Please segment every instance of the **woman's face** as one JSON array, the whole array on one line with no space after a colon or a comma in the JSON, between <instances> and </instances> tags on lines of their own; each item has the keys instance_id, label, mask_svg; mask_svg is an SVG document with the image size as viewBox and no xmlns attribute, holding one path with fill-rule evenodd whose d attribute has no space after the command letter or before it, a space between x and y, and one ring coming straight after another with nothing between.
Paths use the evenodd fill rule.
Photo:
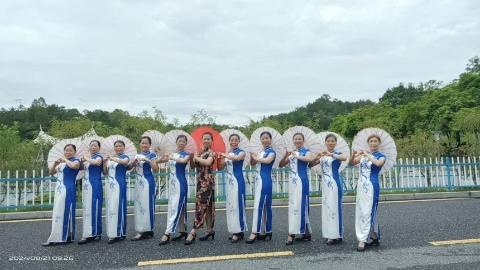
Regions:
<instances>
[{"instance_id":1,"label":"woman's face","mask_svg":"<svg viewBox=\"0 0 480 270\"><path fill-rule=\"evenodd\" d=\"M116 143L114 146L115 153L118 155L122 154L124 152L125 146L121 143Z\"/></svg>"},{"instance_id":2,"label":"woman's face","mask_svg":"<svg viewBox=\"0 0 480 270\"><path fill-rule=\"evenodd\" d=\"M151 145L148 140L149 139L143 138L145 139L142 139L140 143L140 147L143 153L144 152L145 152L149 150Z\"/></svg>"},{"instance_id":3,"label":"woman's face","mask_svg":"<svg viewBox=\"0 0 480 270\"><path fill-rule=\"evenodd\" d=\"M72 146L67 146L64 150L64 154L65 158L70 159L74 157L76 153L76 152Z\"/></svg>"},{"instance_id":4,"label":"woman's face","mask_svg":"<svg viewBox=\"0 0 480 270\"><path fill-rule=\"evenodd\" d=\"M211 138L210 134L204 134L202 138L202 143L204 148L210 148L212 144L212 136Z\"/></svg>"},{"instance_id":5,"label":"woman's face","mask_svg":"<svg viewBox=\"0 0 480 270\"><path fill-rule=\"evenodd\" d=\"M380 142L379 141L376 137L372 137L368 142L369 148L370 146L370 151L373 152L379 149Z\"/></svg>"},{"instance_id":6,"label":"woman's face","mask_svg":"<svg viewBox=\"0 0 480 270\"><path fill-rule=\"evenodd\" d=\"M333 151L335 149L337 142L335 138L334 137L330 137L324 142L326 142L327 150L329 151Z\"/></svg>"},{"instance_id":7,"label":"woman's face","mask_svg":"<svg viewBox=\"0 0 480 270\"><path fill-rule=\"evenodd\" d=\"M231 149L235 149L238 148L239 142L239 138L236 136L232 136L229 140L230 145Z\"/></svg>"},{"instance_id":8,"label":"woman's face","mask_svg":"<svg viewBox=\"0 0 480 270\"><path fill-rule=\"evenodd\" d=\"M261 139L261 142L264 148L266 148L270 146L271 144L271 138L267 135L269 134L263 134L260 139Z\"/></svg>"},{"instance_id":9,"label":"woman's face","mask_svg":"<svg viewBox=\"0 0 480 270\"><path fill-rule=\"evenodd\" d=\"M91 155L98 153L100 149L100 147L99 147L97 142L91 142L90 145L90 151Z\"/></svg>"},{"instance_id":10,"label":"woman's face","mask_svg":"<svg viewBox=\"0 0 480 270\"><path fill-rule=\"evenodd\" d=\"M187 143L185 139L185 138L182 137L178 139L176 143L177 145L178 150L180 151L184 150L185 147Z\"/></svg>"},{"instance_id":11,"label":"woman's face","mask_svg":"<svg viewBox=\"0 0 480 270\"><path fill-rule=\"evenodd\" d=\"M293 139L295 147L298 149L302 147L304 144L304 140L302 135L298 134L296 135L295 135Z\"/></svg>"}]
</instances>

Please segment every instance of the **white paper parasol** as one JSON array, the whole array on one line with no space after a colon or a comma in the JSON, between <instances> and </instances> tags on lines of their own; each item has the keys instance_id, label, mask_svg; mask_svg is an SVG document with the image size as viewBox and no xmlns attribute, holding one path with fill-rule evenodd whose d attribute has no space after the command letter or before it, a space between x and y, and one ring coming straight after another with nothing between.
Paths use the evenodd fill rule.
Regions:
<instances>
[{"instance_id":1,"label":"white paper parasol","mask_svg":"<svg viewBox=\"0 0 480 270\"><path fill-rule=\"evenodd\" d=\"M75 157L79 159L81 159L84 155L88 155L89 151L88 147L84 144L82 142L79 138L75 138L71 139L64 139L59 141L55 144L53 146L49 152L48 157L48 165L50 169L58 159L64 157L64 147L68 144L72 144L76 146L76 152ZM82 177L81 176L76 178L78 179Z\"/></svg>"},{"instance_id":2,"label":"white paper parasol","mask_svg":"<svg viewBox=\"0 0 480 270\"><path fill-rule=\"evenodd\" d=\"M176 141L178 136L181 135L185 135L187 138L187 144L184 149L187 153L191 154L197 151L197 145L194 139L189 134L184 131L180 130L171 130L165 134L165 136L169 142L175 146L174 150L171 152L175 152L177 147L176 146ZM189 169L190 167L190 162L188 162L186 168Z\"/></svg>"},{"instance_id":3,"label":"white paper parasol","mask_svg":"<svg viewBox=\"0 0 480 270\"><path fill-rule=\"evenodd\" d=\"M386 160L380 172L380 174L384 173L388 171L393 167L396 162L397 154L396 146L394 141L392 137L385 131L381 129L377 128L366 128L357 133L353 141L352 146L352 150L357 151L363 150L365 151L369 151L369 146L367 140L370 135L375 134L381 138L381 142L379 147L379 151L386 156Z\"/></svg>"},{"instance_id":4,"label":"white paper parasol","mask_svg":"<svg viewBox=\"0 0 480 270\"><path fill-rule=\"evenodd\" d=\"M185 151L189 153L189 154L193 153L198 150L197 149L197 145L194 139L187 133L181 130L173 130L166 133L165 136L170 142L171 144L175 145L175 149L172 151L175 152L176 150L176 141L178 136L181 135L185 135L187 138L187 144L185 147Z\"/></svg>"},{"instance_id":5,"label":"white paper parasol","mask_svg":"<svg viewBox=\"0 0 480 270\"><path fill-rule=\"evenodd\" d=\"M284 156L286 152L286 146L283 137L279 132L272 128L268 127L260 127L252 133L251 140L250 138L251 151L257 153L262 152L264 148L261 142L260 135L262 132L267 131L271 133L272 137L272 141L271 145L275 152L276 152L276 156L275 160L274 167L278 167L279 162Z\"/></svg>"},{"instance_id":6,"label":"white paper parasol","mask_svg":"<svg viewBox=\"0 0 480 270\"><path fill-rule=\"evenodd\" d=\"M313 158L315 155L323 150L321 142L319 138L315 132L309 128L304 126L296 126L291 128L284 132L283 136L288 151L292 151L296 148L294 144L293 136L297 133L301 133L304 137L304 147L310 150Z\"/></svg>"},{"instance_id":7,"label":"white paper parasol","mask_svg":"<svg viewBox=\"0 0 480 270\"><path fill-rule=\"evenodd\" d=\"M319 140L322 142L322 148L321 152L326 151L328 151L328 149L325 142L326 138L327 135L331 134L335 135L337 139L337 143L334 150L337 152L341 152L342 154L343 155L347 157L347 160L342 162L339 169L340 172L344 170L348 165L348 161L349 161L351 155L351 151L348 144L344 138L338 134L333 132L325 131L327 132L322 132L318 133ZM320 173L322 172L320 170L319 172L320 166L318 165L313 168Z\"/></svg>"},{"instance_id":8,"label":"white paper parasol","mask_svg":"<svg viewBox=\"0 0 480 270\"><path fill-rule=\"evenodd\" d=\"M240 139L240 141L238 147L244 151L246 155L245 156L243 167L247 166L249 164L250 160L250 156L251 148L249 139L244 135L241 131L233 129L229 129L222 131L220 134L225 143L227 153L231 151L230 142L229 143L229 138L231 134L235 134L239 135Z\"/></svg>"},{"instance_id":9,"label":"white paper parasol","mask_svg":"<svg viewBox=\"0 0 480 270\"><path fill-rule=\"evenodd\" d=\"M116 155L114 147L114 143L119 140L124 142L125 143L125 147L124 154L128 156L130 160L130 162L134 159L137 154L137 150L134 144L131 140L124 136L120 135L111 135L103 140L100 151L100 154L105 157L107 155L115 156Z\"/></svg>"},{"instance_id":10,"label":"white paper parasol","mask_svg":"<svg viewBox=\"0 0 480 270\"><path fill-rule=\"evenodd\" d=\"M151 146L150 151L155 153L158 155L157 156L161 157L166 154L169 154L176 151L176 145L174 144L169 140L168 140L164 134L158 131L154 130L150 130L145 132L142 136L147 136L151 138L152 142Z\"/></svg>"}]
</instances>

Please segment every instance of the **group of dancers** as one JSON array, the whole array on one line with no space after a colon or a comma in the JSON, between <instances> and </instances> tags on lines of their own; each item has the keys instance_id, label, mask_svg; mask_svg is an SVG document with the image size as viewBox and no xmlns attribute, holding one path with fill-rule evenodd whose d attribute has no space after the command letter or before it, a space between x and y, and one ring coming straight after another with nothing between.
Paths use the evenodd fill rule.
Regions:
<instances>
[{"instance_id":1,"label":"group of dancers","mask_svg":"<svg viewBox=\"0 0 480 270\"><path fill-rule=\"evenodd\" d=\"M284 155L279 162L280 167L289 166L289 187L288 234L285 245L291 245L296 241L311 241L311 234L309 200L310 184L307 172L309 167L320 166L322 178L322 234L328 246L340 243L343 237L342 204L342 183L339 175L341 162L346 162L350 165L359 165L360 175L358 180L355 219L355 228L358 241L357 251L364 251L367 246L379 245L380 237L377 215L379 192L379 173L387 157L378 151L382 139L376 134L371 134L367 139L368 149L356 151L351 155L337 151L337 136L329 133L325 138L326 150L320 153L313 153L305 147L305 136L301 133L295 133L291 139L296 149L277 154L272 146L272 133L265 131L259 135L263 149L260 153L250 152L250 164L256 167L254 206L251 234L247 237L246 192L243 165L247 153L239 147L241 136L232 133L228 138L231 150L226 153L216 153L212 150L213 134L206 131L202 136L203 151L191 153L185 152L188 137L180 134L176 139L176 152L161 156L150 151L152 143L151 137L143 136L140 140L141 153L132 160L125 154L125 142L119 140L114 143L115 155L100 155L101 141L95 140L90 142L90 155L76 158L76 145L69 144L64 147L64 157L56 161L50 170L50 175L56 175L57 180L52 218L52 233L43 247L69 243L75 240L76 177L80 169L85 171L82 185L83 215L83 235L78 245L102 239L102 211L103 199L102 174L106 176L105 217L108 243L112 244L126 238L127 209L126 184L127 171L134 169L136 174L134 202L134 220L136 235L130 240L135 241L154 237L155 181L154 172L159 172L159 163L169 163L169 193L166 229L158 245L164 245L170 242L183 240L185 245L192 245L197 238L197 230L206 224L206 230L199 240L204 241L214 237L215 210L213 165L217 161L219 171L226 168L226 200L228 232L232 234L229 241L236 243L243 239L249 244L272 238L272 169L277 155ZM188 185L185 173L188 164L196 169L197 175L195 211L193 227L186 232Z\"/></svg>"}]
</instances>

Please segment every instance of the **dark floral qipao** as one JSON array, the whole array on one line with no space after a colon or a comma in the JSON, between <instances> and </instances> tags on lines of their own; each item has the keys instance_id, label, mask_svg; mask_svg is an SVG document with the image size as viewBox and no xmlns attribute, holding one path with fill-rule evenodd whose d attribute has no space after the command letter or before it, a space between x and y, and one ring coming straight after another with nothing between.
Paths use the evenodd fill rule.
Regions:
<instances>
[{"instance_id":1,"label":"dark floral qipao","mask_svg":"<svg viewBox=\"0 0 480 270\"><path fill-rule=\"evenodd\" d=\"M213 167L215 160L215 153L211 149L205 150L198 154L198 157L205 159L212 157L214 160L210 166L204 166L196 162L197 178L196 210L194 224L194 230L202 227L205 221L206 215L208 208L211 208L212 214L212 229L214 224L215 218L215 208L214 199L215 181L214 177L212 173Z\"/></svg>"}]
</instances>

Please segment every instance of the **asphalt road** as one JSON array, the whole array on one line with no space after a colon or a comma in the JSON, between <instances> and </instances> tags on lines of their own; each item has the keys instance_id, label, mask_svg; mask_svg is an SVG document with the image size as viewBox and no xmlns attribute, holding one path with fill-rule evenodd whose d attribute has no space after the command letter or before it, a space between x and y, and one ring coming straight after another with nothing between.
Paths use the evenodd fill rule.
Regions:
<instances>
[{"instance_id":1,"label":"asphalt road","mask_svg":"<svg viewBox=\"0 0 480 270\"><path fill-rule=\"evenodd\" d=\"M108 246L106 237L100 241L81 246L74 244L42 248L41 243L46 241L50 233L51 221L46 220L38 221L0 222L0 268L5 269L183 269L256 269L261 268L273 270L280 269L309 269L313 268L364 269L480 269L480 243L440 246L434 246L428 242L438 241L480 238L480 200L472 199L458 200L415 201L380 203L379 208L379 217L382 239L380 247L371 247L365 252L356 252L357 243L354 228L354 204L344 204L344 241L339 245L327 246L321 236L320 227L321 207L315 204L311 208L311 223L313 227L313 238L311 242L296 242L291 246L286 246L285 241L288 233L287 208L282 207L274 208L273 235L272 241L259 241L252 245L241 242L233 244L229 242L226 227L225 211L217 210L215 227L216 235L215 241L197 242L190 246L184 246L182 242L173 242L161 247L157 245L165 228L166 216L163 212L156 215L155 238L134 242L128 240L136 234L133 230L133 216L129 216L127 225L130 233L127 240ZM226 255L277 252L280 251L292 251L294 255L256 259L241 259L139 267L138 262L159 260ZM81 238L81 219L77 219L77 240ZM253 211L249 209L247 215L250 221ZM191 226L193 214L189 213L189 223Z\"/></svg>"}]
</instances>

